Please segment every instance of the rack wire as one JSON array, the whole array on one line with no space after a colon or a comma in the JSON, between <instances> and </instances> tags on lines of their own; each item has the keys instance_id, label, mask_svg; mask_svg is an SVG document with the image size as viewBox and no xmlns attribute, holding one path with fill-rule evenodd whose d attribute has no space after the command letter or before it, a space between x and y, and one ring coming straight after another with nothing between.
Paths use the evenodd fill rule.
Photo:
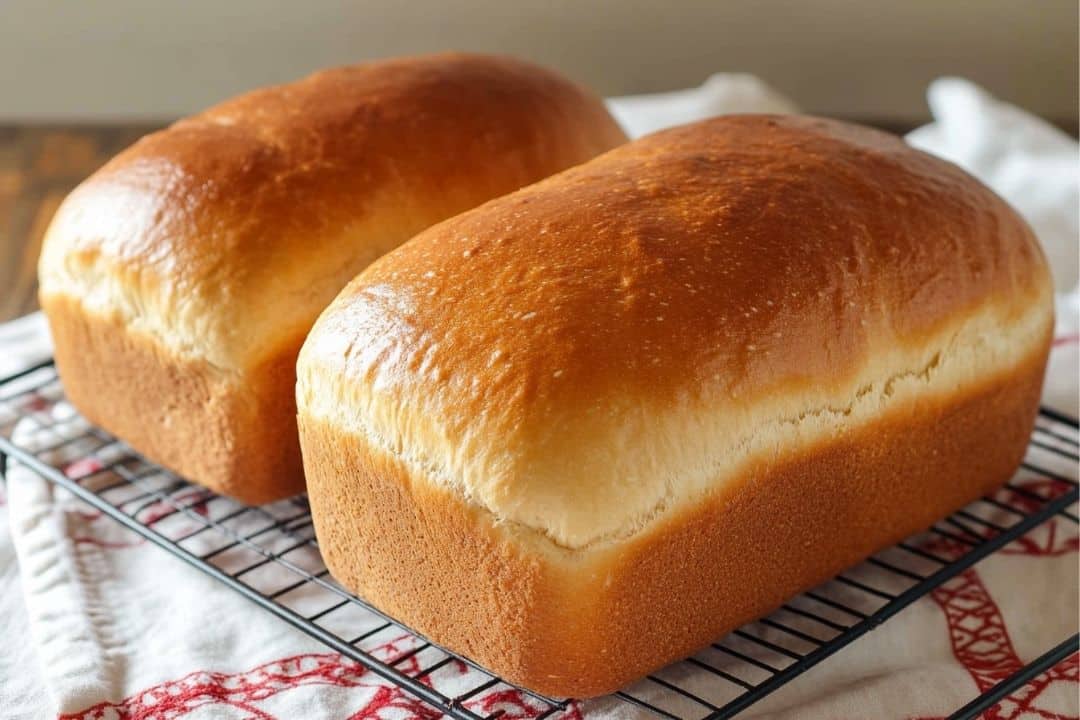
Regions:
<instances>
[{"instance_id":1,"label":"rack wire","mask_svg":"<svg viewBox=\"0 0 1080 720\"><path fill-rule=\"evenodd\" d=\"M508 713L506 683L462 657L453 655L388 617L333 581L319 555L306 498L300 497L259 507L247 506L191 484L146 460L109 434L87 423L67 404L53 363L49 360L0 381L0 474L9 460L21 463L131 530L202 571L307 634L448 715L461 720L489 720L512 715L541 720L568 712L572 702L521 691L524 705ZM812 668L984 558L1015 541L1030 542L1052 517L1076 524L1078 441L1077 420L1043 409L1021 469L1005 487L786 604L772 614L735 631L695 655L651 675L604 701L630 704L669 720L715 720L732 717ZM957 711L953 718L972 718L1079 649L1075 635Z\"/></svg>"}]
</instances>

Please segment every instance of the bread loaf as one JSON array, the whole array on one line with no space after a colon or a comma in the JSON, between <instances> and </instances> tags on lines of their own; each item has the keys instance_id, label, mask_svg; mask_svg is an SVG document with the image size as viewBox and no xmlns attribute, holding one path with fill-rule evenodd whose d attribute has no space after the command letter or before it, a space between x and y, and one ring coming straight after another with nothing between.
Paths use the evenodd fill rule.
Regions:
<instances>
[{"instance_id":1,"label":"bread loaf","mask_svg":"<svg viewBox=\"0 0 1080 720\"><path fill-rule=\"evenodd\" d=\"M655 134L435 226L367 268L323 313L299 355L297 396L301 439L317 536L335 578L428 637L533 690L557 696L601 695L690 652L1001 484L1014 472L1034 422L1052 329L1051 285L1044 258L1029 228L1002 200L961 170L877 131L819 119L734 115Z\"/></svg>"},{"instance_id":2,"label":"bread loaf","mask_svg":"<svg viewBox=\"0 0 1080 720\"><path fill-rule=\"evenodd\" d=\"M69 398L86 417L122 438L146 456L198 482L248 502L261 502L301 492L303 483L295 423L295 355L315 319L341 288L371 261L433 223L590 158L626 139L597 98L551 72L508 58L451 54L393 60L325 71L295 83L251 92L142 139L87 180L66 199L49 229L40 263L40 298L53 332L58 366Z\"/></svg>"}]
</instances>

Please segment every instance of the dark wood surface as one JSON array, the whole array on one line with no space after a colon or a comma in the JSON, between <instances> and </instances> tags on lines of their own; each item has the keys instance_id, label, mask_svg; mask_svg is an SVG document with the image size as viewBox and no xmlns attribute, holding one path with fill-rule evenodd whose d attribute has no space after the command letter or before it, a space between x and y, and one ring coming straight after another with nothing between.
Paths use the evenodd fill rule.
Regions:
<instances>
[{"instance_id":1,"label":"dark wood surface","mask_svg":"<svg viewBox=\"0 0 1080 720\"><path fill-rule=\"evenodd\" d=\"M132 125L102 127L33 125L20 126L0 125L0 322L36 310L36 264L44 232L54 212L68 192L113 155L156 126Z\"/></svg>"},{"instance_id":2,"label":"dark wood surface","mask_svg":"<svg viewBox=\"0 0 1080 720\"><path fill-rule=\"evenodd\" d=\"M109 126L0 125L0 322L28 313L36 309L36 264L43 234L53 214L67 193L112 156L144 134L162 125L158 124L126 125ZM866 122L897 133L911 129L910 125L874 121ZM1076 122L1057 123L1075 136Z\"/></svg>"}]
</instances>

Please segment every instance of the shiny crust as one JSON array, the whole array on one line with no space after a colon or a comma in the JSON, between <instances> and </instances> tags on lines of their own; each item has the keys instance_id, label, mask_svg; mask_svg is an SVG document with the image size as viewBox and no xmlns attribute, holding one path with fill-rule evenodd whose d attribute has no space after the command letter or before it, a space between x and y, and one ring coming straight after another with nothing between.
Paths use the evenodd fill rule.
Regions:
<instances>
[{"instance_id":1,"label":"shiny crust","mask_svg":"<svg viewBox=\"0 0 1080 720\"><path fill-rule=\"evenodd\" d=\"M315 526L328 567L341 582L434 640L529 688L556 695L596 696L671 661L998 485L1015 470L1033 423L1053 326L1050 274L1031 231L1002 200L961 171L881 133L823 120L745 116L719 119L654 135L433 227L373 265L343 291L314 326L297 361L299 426Z\"/></svg>"},{"instance_id":2,"label":"shiny crust","mask_svg":"<svg viewBox=\"0 0 1080 720\"><path fill-rule=\"evenodd\" d=\"M311 504L321 551L335 579L435 642L467 656L512 682L551 696L587 697L605 694L694 651L875 552L906 537L1008 480L1024 453L1038 404L1047 350L1038 347L1019 367L951 396L908 401L855 432L794 454L762 461L682 513L673 514L627 542L600 552L568 553L523 528L496 523L492 515L465 502L462 496L415 472L365 438L301 414L300 423Z\"/></svg>"},{"instance_id":3,"label":"shiny crust","mask_svg":"<svg viewBox=\"0 0 1080 720\"><path fill-rule=\"evenodd\" d=\"M214 412L236 440L229 447L258 449L265 433L265 455L279 456L271 441L289 448L272 471L282 475L282 492L299 487L297 442L267 432L294 423L293 380L256 387L258 367L293 365L299 345L319 313L351 278L370 262L433 223L590 158L626 140L597 97L551 72L510 58L447 53L326 70L298 82L248 93L142 139L89 178L64 201L48 231L39 268L42 302L48 314L57 297L78 301L88 324L116 328L132 336L112 344L114 350L142 348L141 357L92 356L76 361L75 355L102 346L58 347L61 371L80 408L154 459L178 469L196 468L191 479L253 499L234 476L250 457L214 454L216 439L198 440ZM109 419L129 415L142 401L86 372L77 377L76 365L146 367L144 391L153 388L145 358L159 356L164 383L155 394L188 410L171 415L171 426L145 427L133 419L124 428ZM202 376L213 378L215 392L237 392L247 399L222 400L231 410L209 405L203 414L195 397L169 398L165 390L201 393L210 387ZM188 439L187 455L215 455L214 463L158 453L157 448L173 441L144 439L170 431ZM251 415L252 403L288 414L288 418ZM102 412L103 407L128 402L128 412ZM270 482L245 470L254 489ZM151 411L143 422L161 418Z\"/></svg>"},{"instance_id":4,"label":"shiny crust","mask_svg":"<svg viewBox=\"0 0 1080 720\"><path fill-rule=\"evenodd\" d=\"M435 226L372 266L346 288L315 326L301 353L298 392L301 410L364 434L502 519L540 530L559 546L580 549L628 537L665 513L706 493L760 453L786 452L859 427L908 395L946 393L1009 367L1043 340L1052 321L1051 284L1045 261L1031 231L1004 202L961 170L880 132L817 119L744 116L718 119L653 135Z\"/></svg>"}]
</instances>

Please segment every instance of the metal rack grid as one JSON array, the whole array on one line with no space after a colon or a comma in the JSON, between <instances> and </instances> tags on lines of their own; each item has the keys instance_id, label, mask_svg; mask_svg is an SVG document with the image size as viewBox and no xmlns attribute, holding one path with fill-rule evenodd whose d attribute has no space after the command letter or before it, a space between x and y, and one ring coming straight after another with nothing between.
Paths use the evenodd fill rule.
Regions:
<instances>
[{"instance_id":1,"label":"metal rack grid","mask_svg":"<svg viewBox=\"0 0 1080 720\"><path fill-rule=\"evenodd\" d=\"M140 457L115 438L84 421L67 403L51 360L0 381L0 473L9 459L22 463L126 527L215 578L287 622L452 717L464 720L493 720L507 711L500 701L510 686L477 666L434 645L345 590L330 577L319 556L306 500L300 497L260 507L245 506L187 482ZM1044 409L1020 470L1007 486L817 588L789 601L773 614L738 629L692 657L676 663L615 694L607 701L629 703L662 717L683 720L715 720L732 717L811 668L995 551L1019 539L1025 541L1054 515L1076 524L1078 438L1077 421ZM1078 649L1075 635L957 711L954 717L971 719ZM524 716L539 720L565 712L571 703L525 692ZM290 581L280 582L283 569Z\"/></svg>"}]
</instances>

